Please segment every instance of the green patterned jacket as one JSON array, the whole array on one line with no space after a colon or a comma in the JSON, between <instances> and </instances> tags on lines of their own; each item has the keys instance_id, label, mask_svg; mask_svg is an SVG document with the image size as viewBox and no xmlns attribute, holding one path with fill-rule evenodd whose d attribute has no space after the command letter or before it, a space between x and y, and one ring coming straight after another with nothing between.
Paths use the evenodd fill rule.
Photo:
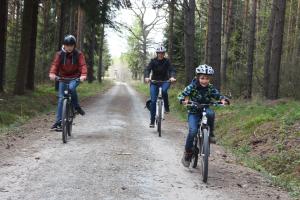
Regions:
<instances>
[{"instance_id":1,"label":"green patterned jacket","mask_svg":"<svg viewBox=\"0 0 300 200\"><path fill-rule=\"evenodd\" d=\"M211 84L210 84L206 87L204 87L200 85L198 80L196 79L194 79L183 91L183 92L179 94L178 98L180 101L180 102L184 100L184 98L188 96L190 100L199 103L204 104L208 104L212 102L214 100L218 101L222 99L225 99L225 97L221 95L219 91ZM188 110L189 113L197 113L201 112L201 109L198 109L194 107L189 107Z\"/></svg>"}]
</instances>

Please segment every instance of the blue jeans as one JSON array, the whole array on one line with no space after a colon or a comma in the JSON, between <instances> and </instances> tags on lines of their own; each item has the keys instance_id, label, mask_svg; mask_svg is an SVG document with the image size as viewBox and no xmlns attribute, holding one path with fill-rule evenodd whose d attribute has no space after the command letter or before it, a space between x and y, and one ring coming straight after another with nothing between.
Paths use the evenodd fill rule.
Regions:
<instances>
[{"instance_id":1,"label":"blue jeans","mask_svg":"<svg viewBox=\"0 0 300 200\"><path fill-rule=\"evenodd\" d=\"M67 85L68 84L62 83L64 82L59 82L58 99L58 103L56 117L56 122L61 122L62 118L63 100L64 95L64 91ZM72 98L72 104L74 108L78 108L79 107L78 100L78 96L76 90L76 89L80 82L76 80L71 80L69 84L69 88L71 91L72 95L71 100Z\"/></svg>"},{"instance_id":2,"label":"blue jeans","mask_svg":"<svg viewBox=\"0 0 300 200\"><path fill-rule=\"evenodd\" d=\"M202 117L202 113L196 114L189 113L188 115L188 119L189 131L186 141L185 150L188 151L192 149L193 145L194 138L196 135L198 131L198 124ZM208 108L206 110L208 120L208 124L210 127L210 134L213 135L214 123L215 115L214 111Z\"/></svg>"},{"instance_id":3,"label":"blue jeans","mask_svg":"<svg viewBox=\"0 0 300 200\"><path fill-rule=\"evenodd\" d=\"M151 83L150 86L151 105L150 112L150 116L151 122L153 122L155 121L156 109L156 103L158 96L159 90L159 86L162 86L162 94L164 102L164 105L165 109L169 109L168 93L167 93L170 86L170 83L168 82L164 82L166 83L159 84L155 84Z\"/></svg>"}]
</instances>

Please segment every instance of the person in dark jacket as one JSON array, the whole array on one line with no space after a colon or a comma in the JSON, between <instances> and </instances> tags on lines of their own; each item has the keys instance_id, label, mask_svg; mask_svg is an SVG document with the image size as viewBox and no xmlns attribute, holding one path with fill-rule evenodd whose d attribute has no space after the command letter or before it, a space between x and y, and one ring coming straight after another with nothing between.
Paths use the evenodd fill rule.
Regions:
<instances>
[{"instance_id":1,"label":"person in dark jacket","mask_svg":"<svg viewBox=\"0 0 300 200\"><path fill-rule=\"evenodd\" d=\"M72 35L67 35L64 39L63 45L61 51L57 52L53 61L50 69L49 76L50 80L55 80L57 76L64 78L78 78L82 81L86 80L87 74L87 68L84 56L82 52L76 49L76 38ZM52 130L61 131L62 109L62 103L63 99L64 91L66 84L62 82L59 82L59 86L58 97L59 95L56 117L56 121L51 128ZM74 80L69 83L70 90L72 91L72 104L77 112L82 115L86 114L85 113L80 106L78 102L78 96L76 91L77 85L78 87L80 81Z\"/></svg>"},{"instance_id":2,"label":"person in dark jacket","mask_svg":"<svg viewBox=\"0 0 300 200\"><path fill-rule=\"evenodd\" d=\"M144 75L145 77L145 82L148 83L152 80L159 81L165 81L170 80L170 82L169 82L157 83L150 83L150 94L151 98L150 115L150 128L154 128L155 117L156 111L156 103L160 86L162 86L162 92L164 103L165 112L169 114L170 108L169 110L168 92L169 86L170 88L170 83L171 82L176 82L175 75L176 71L169 61L165 56L166 49L162 46L161 46L156 49L157 58L151 59L151 60L147 67L146 67ZM151 71L152 73L151 79L150 80L150 75Z\"/></svg>"}]
</instances>

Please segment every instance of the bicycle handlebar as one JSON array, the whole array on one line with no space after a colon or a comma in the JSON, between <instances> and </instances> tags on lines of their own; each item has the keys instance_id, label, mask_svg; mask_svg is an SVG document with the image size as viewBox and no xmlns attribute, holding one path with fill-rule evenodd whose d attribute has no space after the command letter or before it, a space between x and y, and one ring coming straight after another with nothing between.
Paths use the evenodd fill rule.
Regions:
<instances>
[{"instance_id":1,"label":"bicycle handlebar","mask_svg":"<svg viewBox=\"0 0 300 200\"><path fill-rule=\"evenodd\" d=\"M80 81L80 78L76 77L77 78L67 78L56 76L55 80L58 81L65 82L69 82L74 80L79 81Z\"/></svg>"},{"instance_id":2,"label":"bicycle handlebar","mask_svg":"<svg viewBox=\"0 0 300 200\"><path fill-rule=\"evenodd\" d=\"M208 106L226 106L221 102L214 102L207 104L201 104L197 102L191 101L187 101L189 102L185 105L188 106L193 107L193 106L198 108L202 108Z\"/></svg>"},{"instance_id":3,"label":"bicycle handlebar","mask_svg":"<svg viewBox=\"0 0 300 200\"><path fill-rule=\"evenodd\" d=\"M154 80L150 80L151 83L161 83L172 82L170 80L162 81Z\"/></svg>"}]
</instances>

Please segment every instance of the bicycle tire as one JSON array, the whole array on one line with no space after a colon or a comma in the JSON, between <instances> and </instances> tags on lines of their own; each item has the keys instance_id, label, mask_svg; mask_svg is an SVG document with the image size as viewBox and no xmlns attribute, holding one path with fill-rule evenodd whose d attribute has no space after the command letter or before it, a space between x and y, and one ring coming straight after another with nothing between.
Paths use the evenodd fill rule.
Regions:
<instances>
[{"instance_id":1,"label":"bicycle tire","mask_svg":"<svg viewBox=\"0 0 300 200\"><path fill-rule=\"evenodd\" d=\"M191 161L191 164L192 168L196 168L198 164L199 152L198 146L198 142L197 135L194 141L193 154Z\"/></svg>"},{"instance_id":2,"label":"bicycle tire","mask_svg":"<svg viewBox=\"0 0 300 200\"><path fill-rule=\"evenodd\" d=\"M202 179L204 183L207 183L208 175L208 170L209 154L209 134L207 129L203 129L203 134L202 153L201 151L202 155Z\"/></svg>"},{"instance_id":3,"label":"bicycle tire","mask_svg":"<svg viewBox=\"0 0 300 200\"><path fill-rule=\"evenodd\" d=\"M160 101L158 105L158 117L157 126L157 130L160 138L161 136L161 130L162 116L162 102Z\"/></svg>"},{"instance_id":4,"label":"bicycle tire","mask_svg":"<svg viewBox=\"0 0 300 200\"><path fill-rule=\"evenodd\" d=\"M73 105L69 105L70 107L70 111L72 112L69 112L69 116L68 120L69 118L68 122L69 120L68 127L68 136L70 137L72 133L72 128L74 116L74 111L72 107L71 106Z\"/></svg>"},{"instance_id":5,"label":"bicycle tire","mask_svg":"<svg viewBox=\"0 0 300 200\"><path fill-rule=\"evenodd\" d=\"M63 101L62 117L62 139L63 143L66 143L67 142L68 128L68 122L69 124L68 117L68 101L69 100L65 99Z\"/></svg>"}]
</instances>

